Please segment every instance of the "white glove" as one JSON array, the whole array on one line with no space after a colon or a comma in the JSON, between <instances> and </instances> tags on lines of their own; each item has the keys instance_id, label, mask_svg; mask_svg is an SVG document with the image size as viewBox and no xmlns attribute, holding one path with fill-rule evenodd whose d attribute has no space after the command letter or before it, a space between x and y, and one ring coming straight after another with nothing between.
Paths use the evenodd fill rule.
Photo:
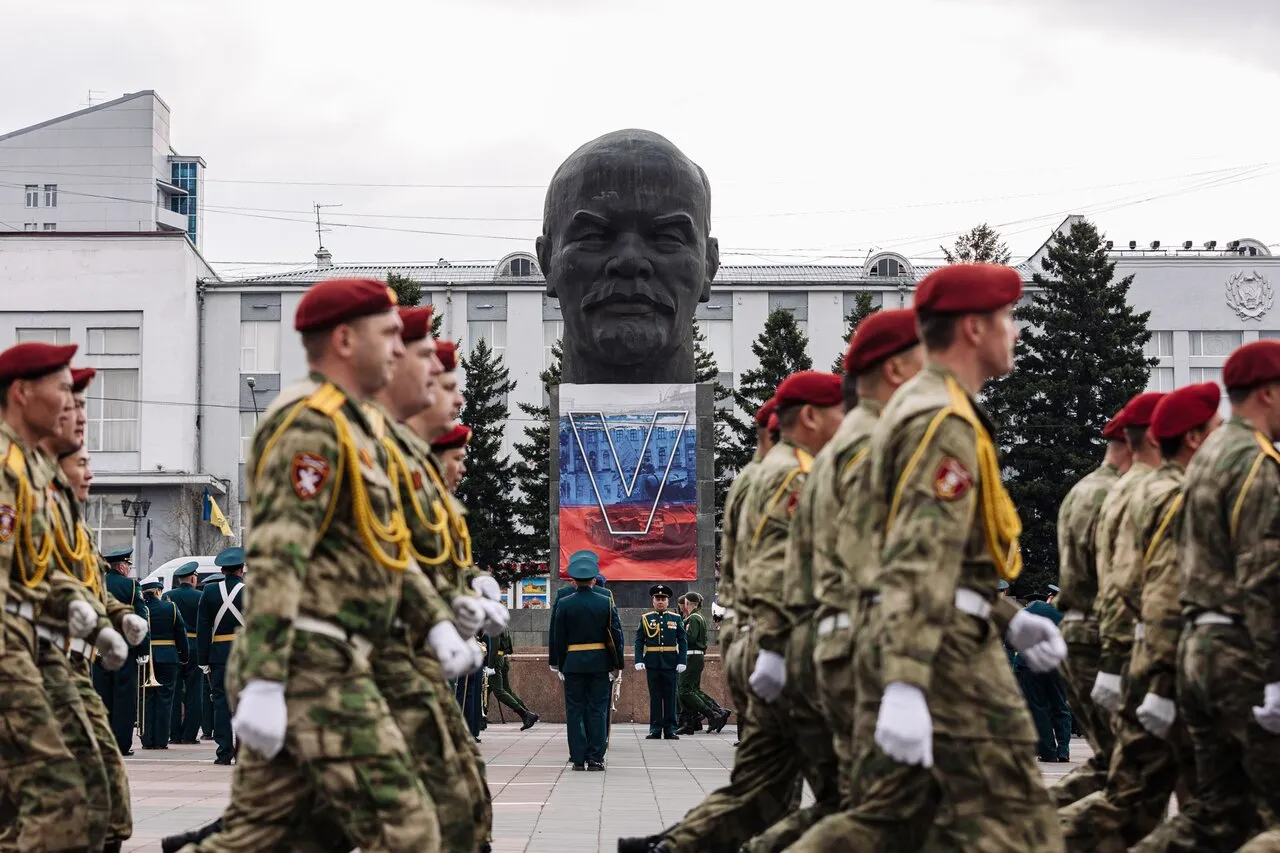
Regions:
<instances>
[{"instance_id":1,"label":"white glove","mask_svg":"<svg viewBox=\"0 0 1280 853\"><path fill-rule=\"evenodd\" d=\"M683 673L687 668L687 664L677 664L676 669L676 673Z\"/></svg>"},{"instance_id":2,"label":"white glove","mask_svg":"<svg viewBox=\"0 0 1280 853\"><path fill-rule=\"evenodd\" d=\"M1066 657L1068 652L1066 644L1060 635L1055 635L1049 639L1036 644L1020 652L1020 659L1025 662L1030 670L1037 673L1045 673L1055 670Z\"/></svg>"},{"instance_id":3,"label":"white glove","mask_svg":"<svg viewBox=\"0 0 1280 853\"><path fill-rule=\"evenodd\" d=\"M485 675L490 676L494 675L496 671L491 667L485 667L483 671Z\"/></svg>"},{"instance_id":4,"label":"white glove","mask_svg":"<svg viewBox=\"0 0 1280 853\"><path fill-rule=\"evenodd\" d=\"M891 758L903 764L931 767L933 763L932 746L932 723L925 696L921 688L902 682L890 682L885 688L882 698L875 731L875 743Z\"/></svg>"},{"instance_id":5,"label":"white glove","mask_svg":"<svg viewBox=\"0 0 1280 853\"><path fill-rule=\"evenodd\" d=\"M467 596L457 596L451 603L455 622L460 633L473 636L485 622L485 612L478 598Z\"/></svg>"},{"instance_id":6,"label":"white glove","mask_svg":"<svg viewBox=\"0 0 1280 853\"><path fill-rule=\"evenodd\" d=\"M471 600L477 601L483 610L485 618L482 628L485 634L492 636L497 636L505 630L509 622L510 612L500 601L496 601L485 598Z\"/></svg>"},{"instance_id":7,"label":"white glove","mask_svg":"<svg viewBox=\"0 0 1280 853\"><path fill-rule=\"evenodd\" d=\"M100 657L103 667L110 671L117 671L125 664L128 654L128 646L119 632L112 628L104 628L98 635L94 642L94 646Z\"/></svg>"},{"instance_id":8,"label":"white glove","mask_svg":"<svg viewBox=\"0 0 1280 853\"><path fill-rule=\"evenodd\" d=\"M772 703L782 694L786 681L785 658L775 652L759 650L754 669L749 678L750 689L755 695L767 703Z\"/></svg>"},{"instance_id":9,"label":"white glove","mask_svg":"<svg viewBox=\"0 0 1280 853\"><path fill-rule=\"evenodd\" d=\"M635 665L635 671L645 671L646 667L644 662L637 662Z\"/></svg>"},{"instance_id":10,"label":"white glove","mask_svg":"<svg viewBox=\"0 0 1280 853\"><path fill-rule=\"evenodd\" d=\"M268 760L274 758L284 746L287 723L287 709L284 683L259 679L251 679L241 689L231 724L234 733L243 744L259 753Z\"/></svg>"},{"instance_id":11,"label":"white glove","mask_svg":"<svg viewBox=\"0 0 1280 853\"><path fill-rule=\"evenodd\" d=\"M122 632L125 639L130 646L136 646L144 640L149 629L147 620L135 614L130 613L124 616L122 623Z\"/></svg>"},{"instance_id":12,"label":"white glove","mask_svg":"<svg viewBox=\"0 0 1280 853\"><path fill-rule=\"evenodd\" d=\"M1136 715L1140 723L1148 732L1157 737L1163 739L1167 738L1169 731L1177 716L1176 701L1151 693L1147 693L1136 711Z\"/></svg>"},{"instance_id":13,"label":"white glove","mask_svg":"<svg viewBox=\"0 0 1280 853\"><path fill-rule=\"evenodd\" d=\"M68 630L74 638L83 639L92 634L98 623L98 617L91 605L87 602L80 600L74 600L69 604L67 620Z\"/></svg>"},{"instance_id":14,"label":"white glove","mask_svg":"<svg viewBox=\"0 0 1280 853\"><path fill-rule=\"evenodd\" d=\"M142 665L146 665L149 661L149 655L145 655L137 657L137 663Z\"/></svg>"},{"instance_id":15,"label":"white glove","mask_svg":"<svg viewBox=\"0 0 1280 853\"><path fill-rule=\"evenodd\" d=\"M501 592L499 584L492 576L486 575L480 575L472 580L471 585L472 589L488 600L496 602L500 600Z\"/></svg>"},{"instance_id":16,"label":"white glove","mask_svg":"<svg viewBox=\"0 0 1280 853\"><path fill-rule=\"evenodd\" d=\"M211 665L200 665L199 668L203 674L209 675L211 672Z\"/></svg>"},{"instance_id":17,"label":"white glove","mask_svg":"<svg viewBox=\"0 0 1280 853\"><path fill-rule=\"evenodd\" d=\"M561 672L557 670L556 673L559 678L560 681L563 682L565 681L565 675Z\"/></svg>"},{"instance_id":18,"label":"white glove","mask_svg":"<svg viewBox=\"0 0 1280 853\"><path fill-rule=\"evenodd\" d=\"M1121 705L1121 675L1099 671L1090 694L1091 699L1098 705L1110 713L1114 713L1118 711Z\"/></svg>"},{"instance_id":19,"label":"white glove","mask_svg":"<svg viewBox=\"0 0 1280 853\"><path fill-rule=\"evenodd\" d=\"M620 676L620 672L610 671L608 675L609 679L611 683L615 681Z\"/></svg>"},{"instance_id":20,"label":"white glove","mask_svg":"<svg viewBox=\"0 0 1280 853\"><path fill-rule=\"evenodd\" d=\"M559 671L558 667L554 666L549 666L550 671L554 673L559 673Z\"/></svg>"},{"instance_id":21,"label":"white glove","mask_svg":"<svg viewBox=\"0 0 1280 853\"><path fill-rule=\"evenodd\" d=\"M476 666L474 647L465 641L452 623L446 621L439 623L430 629L427 639L428 644L440 662L446 679L453 679L473 670Z\"/></svg>"},{"instance_id":22,"label":"white glove","mask_svg":"<svg viewBox=\"0 0 1280 853\"><path fill-rule=\"evenodd\" d=\"M1271 683L1264 686L1264 705L1252 707L1253 713L1259 724L1267 731L1273 734L1280 734L1280 683Z\"/></svg>"}]
</instances>

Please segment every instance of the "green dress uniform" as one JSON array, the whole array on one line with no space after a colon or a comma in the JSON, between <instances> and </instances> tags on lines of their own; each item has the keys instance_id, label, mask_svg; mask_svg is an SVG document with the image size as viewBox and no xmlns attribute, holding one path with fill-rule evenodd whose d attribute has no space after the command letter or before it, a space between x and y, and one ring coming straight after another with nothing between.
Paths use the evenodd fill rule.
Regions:
<instances>
[{"instance_id":1,"label":"green dress uniform","mask_svg":"<svg viewBox=\"0 0 1280 853\"><path fill-rule=\"evenodd\" d=\"M175 604L185 624L187 642L190 653L186 662L182 664L175 689L170 730L170 742L192 744L198 742L202 720L205 690L205 679L199 667L196 651L198 636L198 612L201 593L193 586L182 584L176 586L162 597ZM175 585L180 579L195 575L199 564L191 560L174 572Z\"/></svg>"},{"instance_id":2,"label":"green dress uniform","mask_svg":"<svg viewBox=\"0 0 1280 853\"><path fill-rule=\"evenodd\" d=\"M231 764L234 752L231 725L231 715L227 695L226 672L236 638L244 623L244 580L233 574L225 573L222 579L214 578L205 587L198 607L197 658L199 667L209 667L213 713L213 735L217 745L215 762L224 765ZM240 548L227 548L218 554L214 561L221 567L233 569L245 563L244 551Z\"/></svg>"},{"instance_id":3,"label":"green dress uniform","mask_svg":"<svg viewBox=\"0 0 1280 853\"><path fill-rule=\"evenodd\" d=\"M120 753L125 756L132 755L133 734L137 720L138 667L137 662L140 652L145 654L146 640L130 649L128 659L120 670L109 672L98 662L92 663L93 683L107 709L113 733ZM147 613L136 579L108 570L105 583L108 592L118 600L131 607L136 615L145 620ZM133 549L120 549L104 555L109 566L130 558Z\"/></svg>"},{"instance_id":4,"label":"green dress uniform","mask_svg":"<svg viewBox=\"0 0 1280 853\"><path fill-rule=\"evenodd\" d=\"M181 666L189 660L186 624L174 603L154 596L145 602L150 626L150 660L147 667L154 672L158 687L147 687L145 693L145 724L141 739L143 749L167 749L172 717L172 703ZM143 584L143 591L158 594L162 587L161 581L156 580Z\"/></svg>"},{"instance_id":5,"label":"green dress uniform","mask_svg":"<svg viewBox=\"0 0 1280 853\"><path fill-rule=\"evenodd\" d=\"M501 703L521 716L523 722L522 731L531 727L538 720L538 715L530 710L512 688L510 678L510 660L513 653L513 641L511 632L507 628L497 638L490 637L486 645L488 649L486 665L491 671L488 687L490 693Z\"/></svg>"},{"instance_id":6,"label":"green dress uniform","mask_svg":"<svg viewBox=\"0 0 1280 853\"><path fill-rule=\"evenodd\" d=\"M687 643L687 669L678 675L677 681L678 701L681 712L704 716L713 725L722 722L719 714L714 712L715 704L701 689L701 679L704 668L707 645L707 627L701 611L697 608L684 621Z\"/></svg>"},{"instance_id":7,"label":"green dress uniform","mask_svg":"<svg viewBox=\"0 0 1280 853\"><path fill-rule=\"evenodd\" d=\"M677 668L684 670L687 658L687 640L683 621L678 613L666 610L646 612L642 617L636 633L634 648L636 662L643 664L650 698L649 738L676 739ZM659 585L653 589L664 589L671 595L669 588Z\"/></svg>"}]
</instances>

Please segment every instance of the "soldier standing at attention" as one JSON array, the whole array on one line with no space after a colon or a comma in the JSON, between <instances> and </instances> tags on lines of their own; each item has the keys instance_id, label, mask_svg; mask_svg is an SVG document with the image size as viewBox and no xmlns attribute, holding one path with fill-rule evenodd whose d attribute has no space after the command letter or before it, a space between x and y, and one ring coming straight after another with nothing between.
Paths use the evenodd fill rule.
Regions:
<instances>
[{"instance_id":1,"label":"soldier standing at attention","mask_svg":"<svg viewBox=\"0 0 1280 853\"><path fill-rule=\"evenodd\" d=\"M700 729L700 723L695 727L700 717L706 719L709 733L719 732L728 720L730 712L720 708L700 689L707 646L707 626L701 612L703 600L700 594L690 591L680 597L678 607L683 617L687 643L687 669L677 679L678 701L682 719L682 729L676 734L692 734Z\"/></svg>"},{"instance_id":2,"label":"soldier standing at attention","mask_svg":"<svg viewBox=\"0 0 1280 853\"><path fill-rule=\"evenodd\" d=\"M657 584L649 589L654 610L642 615L636 634L634 648L636 670L645 672L650 701L649 732L645 739L679 740L675 733L676 719L677 675L686 671L687 643L683 621L675 614L668 612L668 605L673 592L665 584Z\"/></svg>"},{"instance_id":3,"label":"soldier standing at attention","mask_svg":"<svg viewBox=\"0 0 1280 853\"><path fill-rule=\"evenodd\" d=\"M137 657L146 654L146 643L141 641L130 648L128 660L117 670L108 670L99 659L92 663L92 681L107 710L116 743L121 756L133 756L133 734L137 720L138 676ZM132 577L132 548L123 548L106 553L104 557L107 569L105 581L106 591L118 601L128 606L139 619L146 620L147 613L137 581Z\"/></svg>"},{"instance_id":4,"label":"soldier standing at attention","mask_svg":"<svg viewBox=\"0 0 1280 853\"><path fill-rule=\"evenodd\" d=\"M622 649L623 637L612 602L592 588L598 572L598 563L594 554L576 556L569 561L568 572L576 587L575 592L564 597L553 614L556 640L552 651L564 687L568 743L574 771L603 771L610 703L610 685L620 674L623 664Z\"/></svg>"},{"instance_id":5,"label":"soldier standing at attention","mask_svg":"<svg viewBox=\"0 0 1280 853\"><path fill-rule=\"evenodd\" d=\"M1097 542L1096 531L1103 504L1107 496L1130 467L1132 456L1124 437L1124 412L1122 408L1104 427L1101 434L1107 445L1102 464L1074 485L1064 499L1059 511L1057 526L1061 594L1053 602L1063 614L1060 629L1070 651L1063 665L1063 679L1074 717L1093 750L1093 757L1050 786L1050 796L1057 807L1068 805L1104 787L1115 737L1109 717L1089 696L1096 679L1101 650L1098 622L1094 607L1098 592Z\"/></svg>"},{"instance_id":6,"label":"soldier standing at attention","mask_svg":"<svg viewBox=\"0 0 1280 853\"><path fill-rule=\"evenodd\" d=\"M924 848L926 832L948 849L1053 852L1063 850L1057 816L1045 790L1035 755L1036 733L1002 647L1002 637L1038 671L1053 670L1067 654L1054 622L1020 610L1012 600L997 597L998 581L1019 577L1021 522L1003 486L990 422L975 398L987 382L1011 372L1018 333L1012 311L1023 290L1017 270L997 265L956 263L931 273L918 285L913 302L926 355L926 367L895 394L883 411L871 438L867 530L878 531L870 543L878 552L879 603L871 603L866 639L858 644L858 701L850 828L837 850L913 852Z\"/></svg>"},{"instance_id":7,"label":"soldier standing at attention","mask_svg":"<svg viewBox=\"0 0 1280 853\"><path fill-rule=\"evenodd\" d=\"M189 661L187 626L174 603L159 597L164 585L158 578L143 583L140 587L147 607L150 633L149 664L160 686L146 688L144 713L145 729L141 738L143 749L167 749L172 717L172 704L181 667Z\"/></svg>"},{"instance_id":8,"label":"soldier standing at attention","mask_svg":"<svg viewBox=\"0 0 1280 853\"><path fill-rule=\"evenodd\" d=\"M215 558L215 563L222 571L222 578L212 578L206 585L198 604L197 657L200 672L210 682L213 711L213 731L216 744L215 764L231 766L234 754L230 710L227 693L226 674L235 640L244 623L244 592L245 554L241 547L224 548Z\"/></svg>"},{"instance_id":9,"label":"soldier standing at attention","mask_svg":"<svg viewBox=\"0 0 1280 853\"><path fill-rule=\"evenodd\" d=\"M541 718L538 714L529 709L515 692L510 681L511 656L513 652L513 640L509 628L504 628L497 637L491 639L486 666L490 680L489 687L490 693L501 703L512 710L522 718L521 732L530 728Z\"/></svg>"},{"instance_id":10,"label":"soldier standing at attention","mask_svg":"<svg viewBox=\"0 0 1280 853\"><path fill-rule=\"evenodd\" d=\"M185 744L198 744L204 693L204 676L198 664L198 611L201 594L195 587L199 563L190 560L173 572L174 587L162 597L166 600L173 602L185 623L189 657L181 666L175 690L170 731L170 743Z\"/></svg>"}]
</instances>

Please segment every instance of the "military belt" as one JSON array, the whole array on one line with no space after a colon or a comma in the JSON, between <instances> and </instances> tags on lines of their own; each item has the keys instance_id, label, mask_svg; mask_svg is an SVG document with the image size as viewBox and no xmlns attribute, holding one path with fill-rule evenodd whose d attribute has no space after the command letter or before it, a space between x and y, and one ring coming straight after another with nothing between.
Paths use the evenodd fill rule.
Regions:
<instances>
[{"instance_id":1,"label":"military belt","mask_svg":"<svg viewBox=\"0 0 1280 853\"><path fill-rule=\"evenodd\" d=\"M851 619L848 613L839 613L819 620L817 628L817 632L819 636L824 636L837 630L851 627Z\"/></svg>"},{"instance_id":2,"label":"military belt","mask_svg":"<svg viewBox=\"0 0 1280 853\"><path fill-rule=\"evenodd\" d=\"M957 609L976 618L983 619L989 618L992 609L991 604L982 594L972 589L964 587L957 587L954 599L954 604Z\"/></svg>"},{"instance_id":3,"label":"military belt","mask_svg":"<svg viewBox=\"0 0 1280 853\"><path fill-rule=\"evenodd\" d=\"M506 653L502 651L497 651L496 654L499 657L504 657Z\"/></svg>"},{"instance_id":4,"label":"military belt","mask_svg":"<svg viewBox=\"0 0 1280 853\"><path fill-rule=\"evenodd\" d=\"M606 645L602 642L591 643L569 644L566 651L570 652L601 650L606 650ZM501 655L504 653L500 652L497 654Z\"/></svg>"},{"instance_id":5,"label":"military belt","mask_svg":"<svg viewBox=\"0 0 1280 853\"><path fill-rule=\"evenodd\" d=\"M197 639L198 635L194 632L187 632L186 635L188 639Z\"/></svg>"},{"instance_id":6,"label":"military belt","mask_svg":"<svg viewBox=\"0 0 1280 853\"><path fill-rule=\"evenodd\" d=\"M77 638L69 638L66 648L68 656L77 655L88 661L92 656L93 648L86 640Z\"/></svg>"},{"instance_id":7,"label":"military belt","mask_svg":"<svg viewBox=\"0 0 1280 853\"><path fill-rule=\"evenodd\" d=\"M1212 625L1231 625L1236 623L1235 619L1228 615L1212 611L1206 611L1197 615L1194 620L1195 626Z\"/></svg>"},{"instance_id":8,"label":"military belt","mask_svg":"<svg viewBox=\"0 0 1280 853\"><path fill-rule=\"evenodd\" d=\"M6 603L5 608L6 612L31 622L34 622L35 616L35 610L33 604L29 602L15 602L11 601Z\"/></svg>"},{"instance_id":9,"label":"military belt","mask_svg":"<svg viewBox=\"0 0 1280 853\"><path fill-rule=\"evenodd\" d=\"M1134 637L1135 641L1143 641L1145 637L1145 628L1143 623L1139 622L1134 624Z\"/></svg>"},{"instance_id":10,"label":"military belt","mask_svg":"<svg viewBox=\"0 0 1280 853\"><path fill-rule=\"evenodd\" d=\"M174 640L168 639L169 640L163 639L156 640L155 639L151 640L151 646L175 646L176 644Z\"/></svg>"},{"instance_id":11,"label":"military belt","mask_svg":"<svg viewBox=\"0 0 1280 853\"><path fill-rule=\"evenodd\" d=\"M322 620L304 616L299 616L292 621L295 629L332 638L349 644L357 656L362 660L366 660L373 649L373 644L363 636L349 632L335 624Z\"/></svg>"},{"instance_id":12,"label":"military belt","mask_svg":"<svg viewBox=\"0 0 1280 853\"><path fill-rule=\"evenodd\" d=\"M214 635L212 639L212 643L230 642L236 639L236 633L229 633L225 634Z\"/></svg>"},{"instance_id":13,"label":"military belt","mask_svg":"<svg viewBox=\"0 0 1280 853\"><path fill-rule=\"evenodd\" d=\"M61 647L63 640L62 636L50 629L42 625L37 624L35 627L36 634L38 638L47 642L55 646Z\"/></svg>"},{"instance_id":14,"label":"military belt","mask_svg":"<svg viewBox=\"0 0 1280 853\"><path fill-rule=\"evenodd\" d=\"M705 655L705 650L697 650L689 649L686 654L689 656L693 656L698 655L698 656Z\"/></svg>"},{"instance_id":15,"label":"military belt","mask_svg":"<svg viewBox=\"0 0 1280 853\"><path fill-rule=\"evenodd\" d=\"M1083 621L1086 619L1086 614L1082 611L1073 609L1067 611L1063 616L1061 621L1064 623L1068 622Z\"/></svg>"},{"instance_id":16,"label":"military belt","mask_svg":"<svg viewBox=\"0 0 1280 853\"><path fill-rule=\"evenodd\" d=\"M644 649L645 653L654 652L662 653L663 652L678 652L678 646L659 646L655 647L647 646Z\"/></svg>"}]
</instances>

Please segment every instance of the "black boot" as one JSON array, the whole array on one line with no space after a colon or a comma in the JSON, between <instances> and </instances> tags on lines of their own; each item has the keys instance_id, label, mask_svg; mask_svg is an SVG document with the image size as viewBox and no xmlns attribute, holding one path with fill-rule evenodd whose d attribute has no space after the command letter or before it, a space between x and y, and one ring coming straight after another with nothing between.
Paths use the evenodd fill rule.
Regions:
<instances>
[{"instance_id":1,"label":"black boot","mask_svg":"<svg viewBox=\"0 0 1280 853\"><path fill-rule=\"evenodd\" d=\"M103 853L121 853L123 841L118 840L106 843L103 849Z\"/></svg>"},{"instance_id":2,"label":"black boot","mask_svg":"<svg viewBox=\"0 0 1280 853\"><path fill-rule=\"evenodd\" d=\"M531 711L526 711L522 716L522 725L520 731L524 731L530 728L539 721L540 715Z\"/></svg>"},{"instance_id":3,"label":"black boot","mask_svg":"<svg viewBox=\"0 0 1280 853\"><path fill-rule=\"evenodd\" d=\"M663 835L653 835L642 837L618 838L617 849L618 853L648 853L657 844L663 839Z\"/></svg>"},{"instance_id":4,"label":"black boot","mask_svg":"<svg viewBox=\"0 0 1280 853\"><path fill-rule=\"evenodd\" d=\"M187 844L196 843L221 830L221 817L212 822L200 828L162 839L161 844L162 853L175 853Z\"/></svg>"},{"instance_id":5,"label":"black boot","mask_svg":"<svg viewBox=\"0 0 1280 853\"><path fill-rule=\"evenodd\" d=\"M691 735L701 730L701 724L694 713L686 711L681 714L679 727L675 730L678 735Z\"/></svg>"},{"instance_id":6,"label":"black boot","mask_svg":"<svg viewBox=\"0 0 1280 853\"><path fill-rule=\"evenodd\" d=\"M708 733L718 733L723 729L727 722L731 713L727 710L722 708L718 708L708 713L707 717L708 721Z\"/></svg>"}]
</instances>

